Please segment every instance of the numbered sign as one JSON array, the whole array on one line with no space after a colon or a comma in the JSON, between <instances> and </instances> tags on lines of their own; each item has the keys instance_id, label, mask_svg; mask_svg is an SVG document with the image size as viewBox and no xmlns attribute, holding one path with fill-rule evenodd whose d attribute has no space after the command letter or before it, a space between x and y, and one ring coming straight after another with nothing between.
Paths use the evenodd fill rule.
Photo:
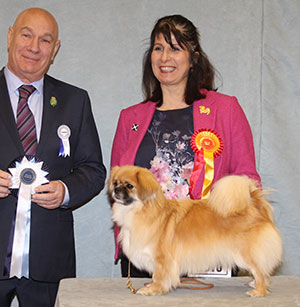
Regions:
<instances>
[{"instance_id":1,"label":"numbered sign","mask_svg":"<svg viewBox=\"0 0 300 307\"><path fill-rule=\"evenodd\" d=\"M192 278L203 277L211 277L229 278L232 276L231 273L231 268L227 269L223 269L222 267L217 267L217 268L210 270L207 271L202 273L197 273L189 274L188 277L194 277Z\"/></svg>"}]
</instances>

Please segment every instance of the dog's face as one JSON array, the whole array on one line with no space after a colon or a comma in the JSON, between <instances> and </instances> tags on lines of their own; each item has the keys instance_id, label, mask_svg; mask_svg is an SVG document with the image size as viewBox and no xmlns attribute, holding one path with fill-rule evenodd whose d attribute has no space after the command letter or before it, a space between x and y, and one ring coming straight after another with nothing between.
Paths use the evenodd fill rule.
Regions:
<instances>
[{"instance_id":1,"label":"dog's face","mask_svg":"<svg viewBox=\"0 0 300 307\"><path fill-rule=\"evenodd\" d=\"M138 200L143 202L155 197L157 192L161 191L160 187L153 175L149 170L135 166L127 165L121 167L117 166L112 169L110 175L108 182L108 192L111 198L116 202L120 203L124 205L130 205Z\"/></svg>"},{"instance_id":2,"label":"dog's face","mask_svg":"<svg viewBox=\"0 0 300 307\"><path fill-rule=\"evenodd\" d=\"M136 183L133 177L129 174L125 176L119 173L117 177L117 170L119 170L119 167L117 167L113 169L111 173L111 177L109 181L109 193L113 200L124 205L129 205L133 203L133 202L137 200L137 192Z\"/></svg>"}]
</instances>

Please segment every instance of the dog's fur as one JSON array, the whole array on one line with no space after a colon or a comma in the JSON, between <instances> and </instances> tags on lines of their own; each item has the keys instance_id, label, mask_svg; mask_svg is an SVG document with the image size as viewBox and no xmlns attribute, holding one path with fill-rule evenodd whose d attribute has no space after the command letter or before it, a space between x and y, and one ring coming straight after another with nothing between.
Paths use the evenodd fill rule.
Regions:
<instances>
[{"instance_id":1,"label":"dog's fur","mask_svg":"<svg viewBox=\"0 0 300 307\"><path fill-rule=\"evenodd\" d=\"M254 276L253 290L246 293L251 296L265 296L268 292L269 276L281 262L282 256L282 242L279 232L273 223L272 208L263 195L262 189L256 187L256 182L246 176L228 176L223 178L216 183L208 199L202 200L170 200L166 199L159 184L151 172L144 168L126 165L121 167L116 166L112 169L108 183L108 193L114 202L112 208L113 213L112 219L120 228L119 240L126 255L137 268L153 273L151 286L139 289L137 293L145 295L165 294L180 284L180 275L200 272L220 266L226 269L235 265L250 272Z\"/></svg>"}]
</instances>

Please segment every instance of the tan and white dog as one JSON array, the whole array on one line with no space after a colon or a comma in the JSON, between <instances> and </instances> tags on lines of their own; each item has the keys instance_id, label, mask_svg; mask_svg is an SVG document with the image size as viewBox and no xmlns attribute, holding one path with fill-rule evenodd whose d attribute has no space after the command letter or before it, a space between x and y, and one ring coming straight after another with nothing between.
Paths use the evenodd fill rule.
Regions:
<instances>
[{"instance_id":1,"label":"tan and white dog","mask_svg":"<svg viewBox=\"0 0 300 307\"><path fill-rule=\"evenodd\" d=\"M250 272L254 276L253 288L247 295L261 297L268 293L269 278L272 272L280 265L282 258L282 243L280 234L273 222L271 206L265 198L262 189L256 187L256 182L246 176L228 176L223 178L216 183L208 199L202 200L172 200L166 199L159 184L151 172L144 168L127 165L113 168L108 181L108 192L113 201L112 212L112 219L120 228L119 240L124 252L132 263L138 268L152 273L152 282L149 286L139 289L137 293L145 295L165 294L180 284L180 275L200 272L220 266L226 269L235 265Z\"/></svg>"}]
</instances>

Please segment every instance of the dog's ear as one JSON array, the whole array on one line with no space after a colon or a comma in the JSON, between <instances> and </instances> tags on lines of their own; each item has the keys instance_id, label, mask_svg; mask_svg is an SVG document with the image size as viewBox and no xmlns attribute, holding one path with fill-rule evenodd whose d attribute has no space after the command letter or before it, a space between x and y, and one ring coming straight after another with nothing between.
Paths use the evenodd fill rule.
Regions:
<instances>
[{"instance_id":1,"label":"dog's ear","mask_svg":"<svg viewBox=\"0 0 300 307\"><path fill-rule=\"evenodd\" d=\"M136 176L137 176L138 190L138 196L140 200L145 201L155 198L157 194L161 189L159 184L152 173L149 170L145 169L140 169L139 171L138 169Z\"/></svg>"},{"instance_id":2,"label":"dog's ear","mask_svg":"<svg viewBox=\"0 0 300 307\"><path fill-rule=\"evenodd\" d=\"M116 166L112 168L110 174L110 176L107 182L108 190L109 193L111 193L113 189L113 184L114 178L116 174L120 167L118 166Z\"/></svg>"}]
</instances>

